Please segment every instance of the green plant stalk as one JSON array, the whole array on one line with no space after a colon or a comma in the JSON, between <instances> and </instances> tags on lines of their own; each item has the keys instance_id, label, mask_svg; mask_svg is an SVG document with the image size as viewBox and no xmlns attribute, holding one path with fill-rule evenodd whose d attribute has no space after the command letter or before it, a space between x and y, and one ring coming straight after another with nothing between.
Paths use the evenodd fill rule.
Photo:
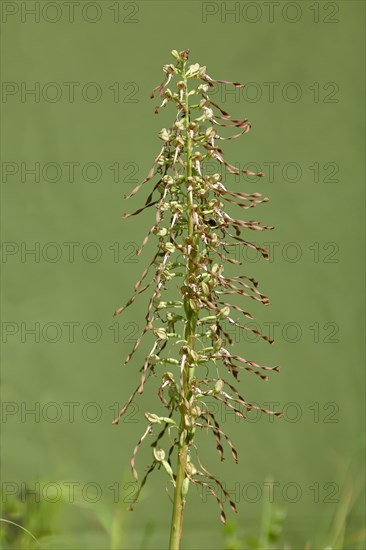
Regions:
<instances>
[{"instance_id":1,"label":"green plant stalk","mask_svg":"<svg viewBox=\"0 0 366 550\"><path fill-rule=\"evenodd\" d=\"M189 455L189 447L193 440L187 441L187 437L184 437L183 441L179 441L176 478L171 524L170 539L169 550L179 550L182 535L184 510L186 499L183 493L183 483L186 476L186 467ZM187 262L186 279L189 281L196 271L194 260L196 256L196 239L194 233L193 213L194 209L193 195L190 180L192 176L192 141L189 132L190 117L189 110L188 83L185 74L185 62L183 65L183 74L186 116L185 117L186 141L186 174L187 196L187 211L188 243L191 245L189 257ZM194 338L196 327L197 315L192 309L189 303L189 299L185 298L186 321L185 338L187 345L190 349L194 349ZM188 401L189 397L189 383L194 375L194 368L186 363L184 369L183 382L185 394ZM186 431L185 421L186 411L183 403L181 409L180 436Z\"/></svg>"}]
</instances>

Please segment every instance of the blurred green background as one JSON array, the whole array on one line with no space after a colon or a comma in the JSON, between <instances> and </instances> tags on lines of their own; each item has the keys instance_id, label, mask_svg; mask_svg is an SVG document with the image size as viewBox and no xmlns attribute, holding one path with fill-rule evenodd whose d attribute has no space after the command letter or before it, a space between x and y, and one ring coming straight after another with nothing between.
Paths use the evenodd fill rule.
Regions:
<instances>
[{"instance_id":1,"label":"blurred green background","mask_svg":"<svg viewBox=\"0 0 366 550\"><path fill-rule=\"evenodd\" d=\"M219 462L211 435L199 438L205 463L232 491L240 512L224 533L214 497L191 490L186 511L183 547L187 549L252 548L364 548L364 355L363 277L364 125L364 1L311 2L229 2L169 1L105 2L2 2L2 503L2 518L22 526L38 538L43 548L76 549L166 549L171 508L162 471L152 476L133 514L126 509L135 489L129 467L131 453L145 427L144 411L162 412L152 383L119 427L110 423L138 382L139 359L149 350L146 339L140 355L124 369L120 366L143 326L147 296L141 298L116 321L111 317L116 307L125 304L154 249L154 240L137 260L133 253L152 224L152 210L124 222L120 215L141 205L145 192L126 203L123 198L147 173L160 147L157 131L169 124L175 112L164 110L156 117L148 94L163 78L162 65L172 62L171 49L191 48L190 60L207 66L211 77L249 83L247 89L216 94L218 102L235 117L247 116L253 125L251 133L225 146L228 162L256 163L267 175L259 181L232 178L232 188L264 192L271 202L256 209L255 218L276 227L256 241L271 243L271 262L263 262L248 254L239 272L256 277L271 300L270 308L251 308L265 334L272 328L277 343L271 347L236 333L236 351L252 359L282 365L282 371L265 384L248 374L240 384L246 398L284 411L284 419L253 416L246 423L221 410L218 417L238 448L240 463ZM30 548L38 545L20 528L2 521L2 548ZM151 460L151 449L146 444L138 458L140 473ZM268 480L275 481L272 499Z\"/></svg>"}]
</instances>

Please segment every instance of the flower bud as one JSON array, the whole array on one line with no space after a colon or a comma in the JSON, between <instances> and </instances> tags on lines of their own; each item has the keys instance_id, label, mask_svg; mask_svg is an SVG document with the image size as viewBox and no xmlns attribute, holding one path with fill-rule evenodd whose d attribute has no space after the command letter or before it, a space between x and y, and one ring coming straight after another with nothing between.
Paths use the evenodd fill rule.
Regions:
<instances>
[{"instance_id":1,"label":"flower bud","mask_svg":"<svg viewBox=\"0 0 366 550\"><path fill-rule=\"evenodd\" d=\"M173 74L177 72L175 66L172 64L168 64L163 66L163 71L168 74Z\"/></svg>"},{"instance_id":2,"label":"flower bud","mask_svg":"<svg viewBox=\"0 0 366 550\"><path fill-rule=\"evenodd\" d=\"M179 54L180 58L184 61L186 61L188 59L189 55L189 51L191 50L188 49L186 49L179 52Z\"/></svg>"},{"instance_id":3,"label":"flower bud","mask_svg":"<svg viewBox=\"0 0 366 550\"><path fill-rule=\"evenodd\" d=\"M227 318L229 316L230 312L230 309L227 305L220 310L220 318L223 319Z\"/></svg>"},{"instance_id":4,"label":"flower bud","mask_svg":"<svg viewBox=\"0 0 366 550\"><path fill-rule=\"evenodd\" d=\"M184 418L185 425L187 428L191 428L194 427L195 423L195 419L189 416L190 415L185 415Z\"/></svg>"},{"instance_id":5,"label":"flower bud","mask_svg":"<svg viewBox=\"0 0 366 550\"><path fill-rule=\"evenodd\" d=\"M202 161L202 157L203 159L201 152L198 151L196 152L192 155L192 161L193 161L197 160Z\"/></svg>"},{"instance_id":6,"label":"flower bud","mask_svg":"<svg viewBox=\"0 0 366 550\"><path fill-rule=\"evenodd\" d=\"M159 355L153 354L149 356L149 363L152 364L158 364L156 363L160 362L160 357L158 356Z\"/></svg>"},{"instance_id":7,"label":"flower bud","mask_svg":"<svg viewBox=\"0 0 366 550\"><path fill-rule=\"evenodd\" d=\"M167 336L166 329L162 327L160 328L154 329L153 332L157 337L163 340L166 340L167 338Z\"/></svg>"},{"instance_id":8,"label":"flower bud","mask_svg":"<svg viewBox=\"0 0 366 550\"><path fill-rule=\"evenodd\" d=\"M206 84L202 84L198 86L197 91L200 93L206 93L208 90L208 85Z\"/></svg>"},{"instance_id":9,"label":"flower bud","mask_svg":"<svg viewBox=\"0 0 366 550\"><path fill-rule=\"evenodd\" d=\"M160 424L161 421L159 416L153 413L146 412L145 415L146 419L151 423L156 423Z\"/></svg>"},{"instance_id":10,"label":"flower bud","mask_svg":"<svg viewBox=\"0 0 366 550\"><path fill-rule=\"evenodd\" d=\"M173 212L178 212L183 213L184 209L182 205L177 201L171 201L170 205L172 213Z\"/></svg>"},{"instance_id":11,"label":"flower bud","mask_svg":"<svg viewBox=\"0 0 366 550\"><path fill-rule=\"evenodd\" d=\"M224 386L224 384L223 380L220 379L216 381L215 386L215 393L220 393L222 390Z\"/></svg>"},{"instance_id":12,"label":"flower bud","mask_svg":"<svg viewBox=\"0 0 366 550\"><path fill-rule=\"evenodd\" d=\"M182 147L186 144L185 143L182 137L179 135L180 136L176 136L173 143L175 147L180 146L178 147Z\"/></svg>"},{"instance_id":13,"label":"flower bud","mask_svg":"<svg viewBox=\"0 0 366 550\"><path fill-rule=\"evenodd\" d=\"M197 470L192 462L187 462L186 467L186 471L189 476L192 476L196 474L197 472Z\"/></svg>"},{"instance_id":14,"label":"flower bud","mask_svg":"<svg viewBox=\"0 0 366 550\"><path fill-rule=\"evenodd\" d=\"M208 287L207 283L203 282L201 284L202 291L204 295L208 296L210 292L209 285Z\"/></svg>"},{"instance_id":15,"label":"flower bud","mask_svg":"<svg viewBox=\"0 0 366 550\"><path fill-rule=\"evenodd\" d=\"M190 362L197 362L197 361L199 357L198 353L195 350L191 349L189 351L189 358Z\"/></svg>"},{"instance_id":16,"label":"flower bud","mask_svg":"<svg viewBox=\"0 0 366 550\"><path fill-rule=\"evenodd\" d=\"M173 49L171 52L171 55L176 59L179 61L181 60L179 55L178 51Z\"/></svg>"},{"instance_id":17,"label":"flower bud","mask_svg":"<svg viewBox=\"0 0 366 550\"><path fill-rule=\"evenodd\" d=\"M193 407L192 407L191 411L191 415L195 417L199 417L201 414L201 409L197 406Z\"/></svg>"},{"instance_id":18,"label":"flower bud","mask_svg":"<svg viewBox=\"0 0 366 550\"><path fill-rule=\"evenodd\" d=\"M200 66L197 62L196 64L190 65L187 72L186 71L186 76L188 77L192 77L197 75L200 69Z\"/></svg>"},{"instance_id":19,"label":"flower bud","mask_svg":"<svg viewBox=\"0 0 366 550\"><path fill-rule=\"evenodd\" d=\"M159 137L164 141L169 141L170 137L171 137L171 133L165 128L163 128L159 133Z\"/></svg>"},{"instance_id":20,"label":"flower bud","mask_svg":"<svg viewBox=\"0 0 366 550\"><path fill-rule=\"evenodd\" d=\"M166 159L163 155L158 159L157 163L158 165L163 166L165 164L166 160Z\"/></svg>"},{"instance_id":21,"label":"flower bud","mask_svg":"<svg viewBox=\"0 0 366 550\"><path fill-rule=\"evenodd\" d=\"M213 127L209 127L206 131L205 136L207 139L211 139L216 137L217 133L215 129Z\"/></svg>"},{"instance_id":22,"label":"flower bud","mask_svg":"<svg viewBox=\"0 0 366 550\"><path fill-rule=\"evenodd\" d=\"M165 452L163 449L154 447L153 450L153 454L156 461L161 462L165 459Z\"/></svg>"},{"instance_id":23,"label":"flower bud","mask_svg":"<svg viewBox=\"0 0 366 550\"><path fill-rule=\"evenodd\" d=\"M180 120L179 120L177 121L176 121L174 125L178 130L182 131L186 128L185 127L184 123Z\"/></svg>"},{"instance_id":24,"label":"flower bud","mask_svg":"<svg viewBox=\"0 0 366 550\"><path fill-rule=\"evenodd\" d=\"M213 110L210 108L205 107L204 110L204 114L202 116L203 120L207 119L208 120L212 119L214 116Z\"/></svg>"},{"instance_id":25,"label":"flower bud","mask_svg":"<svg viewBox=\"0 0 366 550\"><path fill-rule=\"evenodd\" d=\"M175 247L171 242L167 242L163 244L163 249L168 252L173 253L174 253L175 249Z\"/></svg>"}]
</instances>

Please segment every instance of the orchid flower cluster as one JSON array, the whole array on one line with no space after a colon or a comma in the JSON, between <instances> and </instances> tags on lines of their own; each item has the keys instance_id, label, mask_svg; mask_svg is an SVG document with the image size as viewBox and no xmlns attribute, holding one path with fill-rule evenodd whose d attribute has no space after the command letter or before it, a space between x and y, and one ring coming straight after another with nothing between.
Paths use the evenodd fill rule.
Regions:
<instances>
[{"instance_id":1,"label":"orchid flower cluster","mask_svg":"<svg viewBox=\"0 0 366 550\"><path fill-rule=\"evenodd\" d=\"M278 371L279 367L265 366L231 352L228 347L234 343L227 329L228 325L251 331L271 344L273 340L242 323L241 318L254 319L247 310L227 301L229 295L255 301L267 306L270 300L258 289L258 283L252 278L242 274L230 277L224 275L225 263L242 265L241 261L230 257L230 247L241 246L255 249L268 260L268 250L248 240L246 231L260 231L273 228L254 221L237 219L225 211L225 202L249 210L269 200L258 193L233 192L223 184L220 169L234 175L245 174L259 177L264 174L239 169L225 160L219 142L237 138L249 131L252 126L247 119L234 119L209 96L220 85L245 86L237 82L215 80L208 75L205 67L196 63L188 65L189 50L173 51L175 62L164 66L165 81L155 88L151 96L158 94L160 101L154 112L172 103L176 109L176 116L170 128L164 128L158 133L163 145L147 176L125 199L132 197L146 185L152 187L143 207L122 217L128 218L152 207L156 210L155 220L137 252L139 256L152 235L158 238L156 252L134 287L134 293L125 305L115 311L118 316L151 286L153 290L148 303L144 328L124 363L130 363L146 334L152 333L154 342L141 367L138 385L114 421L116 425L137 395L144 392L146 381L153 376L159 377L158 395L166 414L145 412L147 425L133 452L131 463L133 475L141 490L154 468L164 468L174 491L172 538L181 536L181 525L186 497L190 483L207 488L215 497L219 505L221 521L226 522L223 499L227 499L234 512L237 508L221 482L203 466L195 442L195 434L198 429L212 432L219 456L224 461L224 444L228 445L234 461L238 463L238 454L231 440L218 423L209 404L214 399L243 419L246 412L255 408L269 414L280 415L245 399L234 385L243 369L267 381L269 371ZM140 481L135 464L136 456L141 443L152 436L152 463ZM217 173L206 174L205 165L214 161L218 165ZM219 134L220 128L233 128L234 134L226 138ZM175 288L175 299L164 299L164 292L171 293L171 287ZM176 450L178 462L175 474L172 458Z\"/></svg>"}]
</instances>

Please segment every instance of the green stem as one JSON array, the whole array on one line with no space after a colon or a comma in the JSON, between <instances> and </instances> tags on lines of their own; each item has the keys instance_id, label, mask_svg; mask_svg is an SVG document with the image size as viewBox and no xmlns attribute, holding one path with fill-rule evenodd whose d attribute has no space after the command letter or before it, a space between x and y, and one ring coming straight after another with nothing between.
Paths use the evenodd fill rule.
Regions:
<instances>
[{"instance_id":1,"label":"green stem","mask_svg":"<svg viewBox=\"0 0 366 550\"><path fill-rule=\"evenodd\" d=\"M180 409L181 413L180 432L178 451L177 470L172 515L169 550L179 550L182 535L184 507L186 499L183 493L183 483L186 476L186 467L189 456L189 448L192 442L192 433L188 439L187 429L185 423L185 417L188 412L183 402ZM187 206L187 225L188 233L187 246L190 247L187 261L186 272L186 282L188 283L195 270L196 244L193 216L194 209L193 194L192 190L190 189L192 173L192 140L189 134L190 115L187 80L185 76L185 63L183 66L183 80L185 84L184 92L185 98L186 161ZM194 345L194 338L196 327L197 315L190 306L189 299L185 299L186 322L185 335L185 339L189 348L193 349ZM194 374L194 368L186 363L184 369L183 378L184 392L188 401L189 384Z\"/></svg>"},{"instance_id":2,"label":"green stem","mask_svg":"<svg viewBox=\"0 0 366 550\"><path fill-rule=\"evenodd\" d=\"M183 523L183 516L185 501L185 499L182 494L183 483L185 476L185 470L187 461L188 449L188 445L184 443L183 448L178 448L178 459L176 479L176 483L173 506L169 548L171 550L179 550L182 533Z\"/></svg>"}]
</instances>

